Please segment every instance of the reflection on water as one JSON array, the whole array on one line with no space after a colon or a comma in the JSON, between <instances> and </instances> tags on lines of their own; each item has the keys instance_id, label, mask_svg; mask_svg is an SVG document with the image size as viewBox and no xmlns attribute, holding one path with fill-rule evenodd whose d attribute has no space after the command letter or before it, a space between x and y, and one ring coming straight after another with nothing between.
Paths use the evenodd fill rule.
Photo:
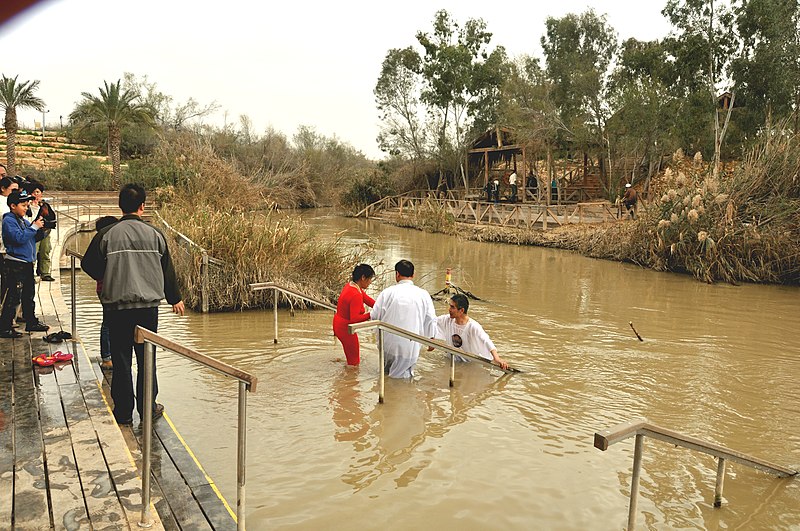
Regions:
<instances>
[{"instance_id":1,"label":"reflection on water","mask_svg":"<svg viewBox=\"0 0 800 531\"><path fill-rule=\"evenodd\" d=\"M592 448L592 433L638 417L788 466L800 466L800 355L798 289L769 286L706 285L682 276L645 271L632 265L592 260L565 251L472 242L313 212L308 218L326 238L344 230L344 246L375 240L375 261L389 267L400 258L410 258L417 266L417 282L432 292L441 290L445 268L453 268L453 281L484 299L473 303L469 313L484 325L505 359L526 372L508 377L475 364L459 365L455 388L448 388L448 361L441 353L423 353L415 382L387 381L385 405L377 404L377 355L371 334L361 334L363 366L351 370L333 359L343 357L330 332L330 312L280 312L280 344L273 345L271 311L174 317L163 307L161 333L259 376L259 391L248 401L248 523L252 528L343 529L383 528L544 529L621 529L626 521L633 442L625 441L604 452ZM800 482L775 478L737 465L728 466L723 509L712 508L716 463L709 457L646 439L638 523L648 529L800 529ZM235 500L236 384L165 352L159 352L160 401L230 501ZM78 286L81 334L88 347L96 344L100 314L92 282L82 275ZM638 341L627 323L632 320L645 342Z\"/></svg>"}]
</instances>

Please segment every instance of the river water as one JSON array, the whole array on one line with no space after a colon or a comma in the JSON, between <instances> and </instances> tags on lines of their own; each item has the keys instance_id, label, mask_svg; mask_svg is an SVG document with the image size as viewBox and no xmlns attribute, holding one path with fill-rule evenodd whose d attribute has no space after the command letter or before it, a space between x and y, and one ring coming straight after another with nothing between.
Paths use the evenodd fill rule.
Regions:
<instances>
[{"instance_id":1,"label":"river water","mask_svg":"<svg viewBox=\"0 0 800 531\"><path fill-rule=\"evenodd\" d=\"M507 377L476 364L458 365L455 388L448 388L448 361L439 352L423 353L413 382L386 379L386 404L377 404L377 353L371 333L362 333L362 367L347 370L330 331L331 315L328 311L280 312L280 343L272 344L272 311L174 317L162 306L160 333L258 376L259 389L248 401L247 525L252 529L622 529L626 524L634 439L611 446L605 453L593 447L593 433L643 416L656 424L786 466L800 468L800 292L795 287L707 285L685 276L647 271L632 265L591 259L561 250L475 242L316 212L307 217L324 238L341 233L343 246L371 241L380 272L404 257L415 262L417 283L432 293L442 289L445 267L453 268L453 282L484 299L472 302L469 315L483 324L505 359L525 372ZM642 529L800 529L800 479L779 479L740 465L728 464L723 509L712 508L717 463L711 457L646 438L637 522ZM160 402L231 504L235 504L236 383L159 350ZM88 349L97 344L100 315L92 280L79 275L79 329ZM632 322L644 341L638 341L628 322ZM436 313L446 313L446 302L440 301Z\"/></svg>"}]
</instances>

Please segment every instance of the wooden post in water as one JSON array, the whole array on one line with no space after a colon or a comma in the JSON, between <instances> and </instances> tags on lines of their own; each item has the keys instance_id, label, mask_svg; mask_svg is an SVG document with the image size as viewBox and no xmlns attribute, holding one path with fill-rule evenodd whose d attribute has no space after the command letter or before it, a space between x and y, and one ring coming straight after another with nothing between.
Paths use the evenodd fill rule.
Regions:
<instances>
[{"instance_id":1,"label":"wooden post in water","mask_svg":"<svg viewBox=\"0 0 800 531\"><path fill-rule=\"evenodd\" d=\"M725 459L720 457L718 460L718 464L716 482L715 489L714 504L713 504L716 509L722 506L722 498L726 463Z\"/></svg>"},{"instance_id":2,"label":"wooden post in water","mask_svg":"<svg viewBox=\"0 0 800 531\"><path fill-rule=\"evenodd\" d=\"M209 258L207 252L202 250L201 267L201 309L202 313L209 313L209 275L208 271L209 265Z\"/></svg>"},{"instance_id":3,"label":"wooden post in water","mask_svg":"<svg viewBox=\"0 0 800 531\"><path fill-rule=\"evenodd\" d=\"M278 305L279 293L278 289L273 289L273 309L274 331L274 344L278 344Z\"/></svg>"},{"instance_id":4,"label":"wooden post in water","mask_svg":"<svg viewBox=\"0 0 800 531\"><path fill-rule=\"evenodd\" d=\"M633 531L635 528L635 521L637 509L640 477L644 435L638 433L635 437L635 443L633 469L631 484L631 488L629 512L628 518L627 531Z\"/></svg>"},{"instance_id":5,"label":"wooden post in water","mask_svg":"<svg viewBox=\"0 0 800 531\"><path fill-rule=\"evenodd\" d=\"M456 362L455 355L451 354L450 356L451 360L450 367L450 374L449 387L454 387L455 375L455 364Z\"/></svg>"}]
</instances>

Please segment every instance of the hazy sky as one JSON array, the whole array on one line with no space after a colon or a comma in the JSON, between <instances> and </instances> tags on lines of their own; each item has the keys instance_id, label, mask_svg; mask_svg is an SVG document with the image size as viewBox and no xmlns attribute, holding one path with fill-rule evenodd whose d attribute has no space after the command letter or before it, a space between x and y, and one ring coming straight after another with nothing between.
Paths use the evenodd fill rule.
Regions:
<instances>
[{"instance_id":1,"label":"hazy sky","mask_svg":"<svg viewBox=\"0 0 800 531\"><path fill-rule=\"evenodd\" d=\"M386 50L415 44L415 32L430 30L435 11L446 8L460 23L469 18L483 18L493 34L492 45L504 45L511 56L526 54L541 56L540 40L546 17L582 12L591 7L605 15L622 38L655 39L666 35L670 26L660 13L666 1L586 0L488 2L469 0L408 0L389 2L372 0L259 2L251 0L204 2L180 0L54 0L43 2L0 27L1 71L5 75L42 81L38 93L48 105L47 123L58 124L59 116L68 117L82 91L95 92L104 80L115 81L128 71L156 82L160 90L180 102L192 97L201 103L218 102L221 111L205 120L211 124L238 123L240 114L248 114L257 133L272 127L291 137L300 125L310 125L324 135L335 135L374 159L382 156L375 141L378 131L378 117L372 93ZM34 111L20 111L19 121L30 126L42 116Z\"/></svg>"}]
</instances>

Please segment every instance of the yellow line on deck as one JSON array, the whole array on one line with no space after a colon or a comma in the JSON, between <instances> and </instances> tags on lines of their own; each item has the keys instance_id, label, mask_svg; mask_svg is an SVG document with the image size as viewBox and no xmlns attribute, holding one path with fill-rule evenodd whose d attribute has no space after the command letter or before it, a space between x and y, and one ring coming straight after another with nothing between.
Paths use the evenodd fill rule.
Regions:
<instances>
[{"instance_id":1,"label":"yellow line on deck","mask_svg":"<svg viewBox=\"0 0 800 531\"><path fill-rule=\"evenodd\" d=\"M238 521L236 515L223 496L210 476L206 472L193 452L181 435L166 413L165 412L164 417L176 435L196 464L199 469L204 475L212 489L226 508L229 513L236 523Z\"/></svg>"}]
</instances>

